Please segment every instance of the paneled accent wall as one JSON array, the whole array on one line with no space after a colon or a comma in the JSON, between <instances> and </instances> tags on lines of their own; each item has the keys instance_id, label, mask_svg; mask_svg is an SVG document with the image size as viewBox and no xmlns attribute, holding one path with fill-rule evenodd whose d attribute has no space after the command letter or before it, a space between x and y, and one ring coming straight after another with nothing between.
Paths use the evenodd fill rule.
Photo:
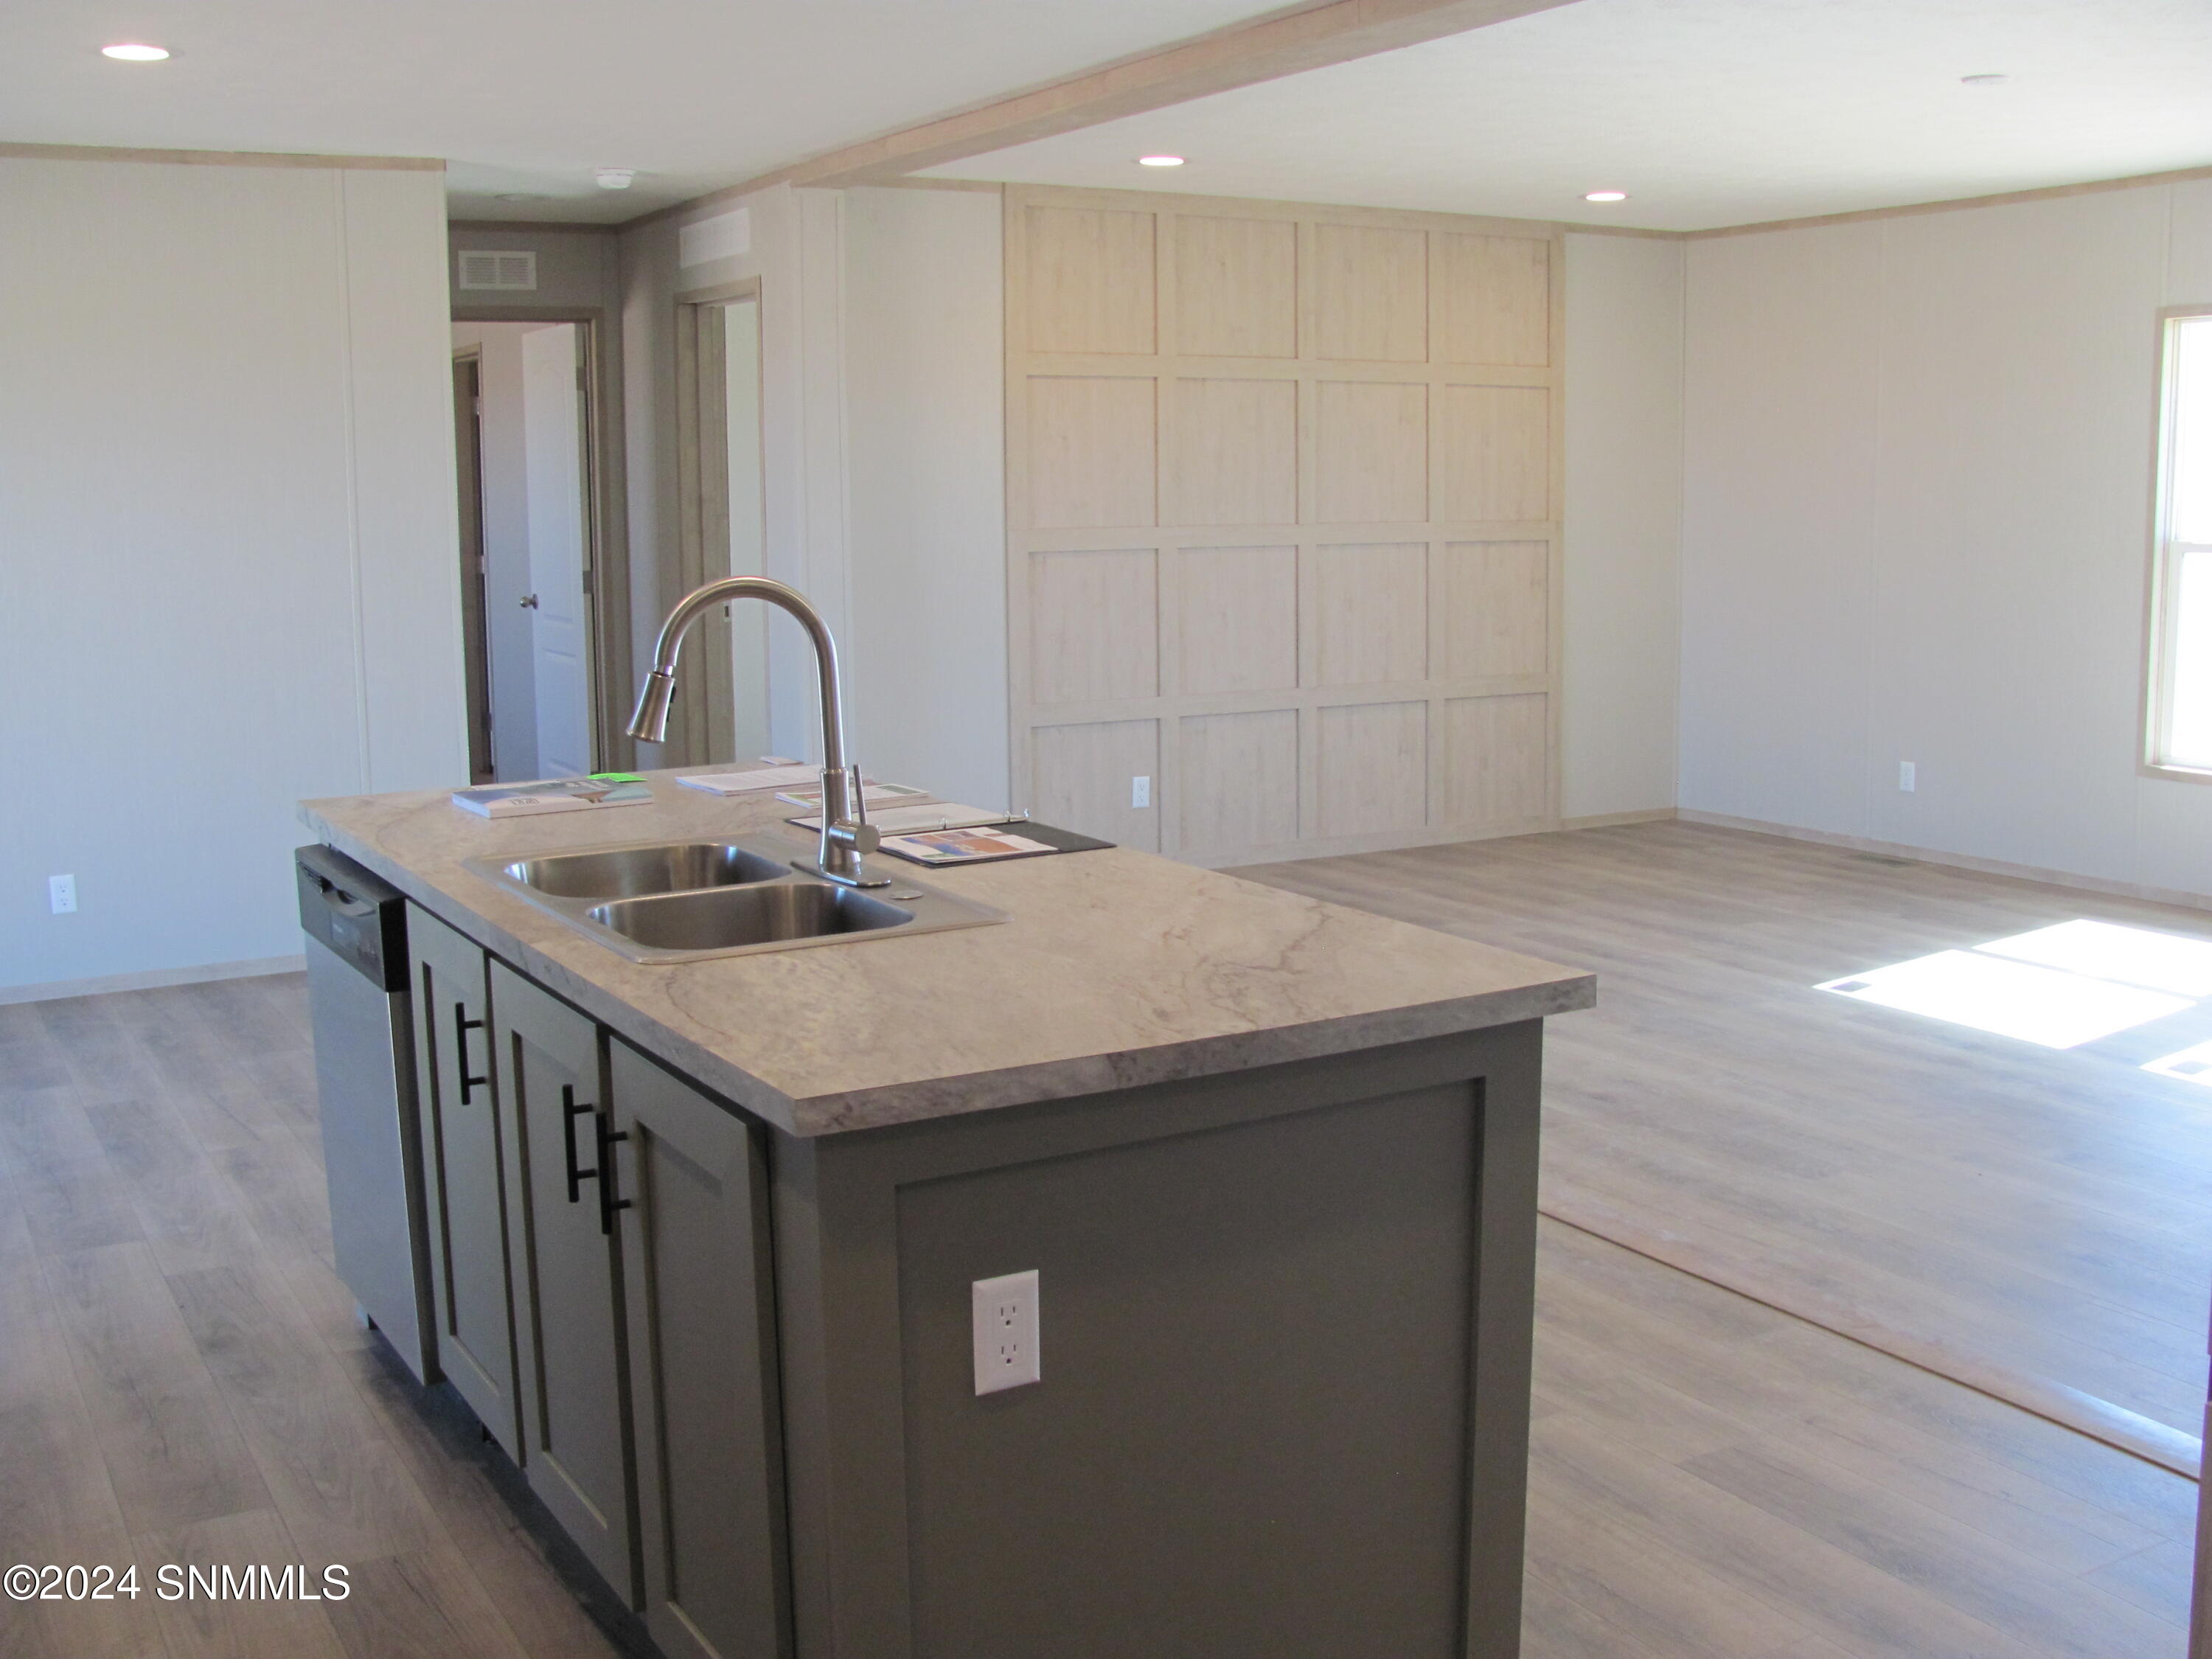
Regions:
<instances>
[{"instance_id":1,"label":"paneled accent wall","mask_svg":"<svg viewBox=\"0 0 2212 1659\"><path fill-rule=\"evenodd\" d=\"M1542 828L1557 822L1562 242L1553 225L1188 197L1009 187L1006 195L1010 673L1014 795L1043 819L1209 864L1401 846ZM1132 804L1138 777L1150 779L1150 805Z\"/></svg>"}]
</instances>

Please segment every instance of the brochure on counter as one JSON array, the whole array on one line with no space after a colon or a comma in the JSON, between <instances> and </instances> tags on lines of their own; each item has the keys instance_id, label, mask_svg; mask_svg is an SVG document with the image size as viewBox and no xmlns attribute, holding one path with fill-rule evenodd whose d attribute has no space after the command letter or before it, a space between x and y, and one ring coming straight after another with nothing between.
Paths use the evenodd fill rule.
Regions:
<instances>
[{"instance_id":1,"label":"brochure on counter","mask_svg":"<svg viewBox=\"0 0 2212 1659\"><path fill-rule=\"evenodd\" d=\"M518 784L481 786L454 791L451 799L455 805L477 815L495 818L647 804L653 798L649 785L635 774L605 774L588 777L541 781Z\"/></svg>"},{"instance_id":2,"label":"brochure on counter","mask_svg":"<svg viewBox=\"0 0 2212 1659\"><path fill-rule=\"evenodd\" d=\"M933 831L886 836L881 842L881 850L925 866L945 866L1055 853L1063 849L1004 828L959 828Z\"/></svg>"}]
</instances>

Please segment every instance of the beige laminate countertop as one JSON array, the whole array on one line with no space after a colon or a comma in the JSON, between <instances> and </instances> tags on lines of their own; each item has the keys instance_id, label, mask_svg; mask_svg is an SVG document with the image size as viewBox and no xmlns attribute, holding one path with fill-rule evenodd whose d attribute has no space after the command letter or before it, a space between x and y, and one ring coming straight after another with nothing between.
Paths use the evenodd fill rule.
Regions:
<instances>
[{"instance_id":1,"label":"beige laminate countertop","mask_svg":"<svg viewBox=\"0 0 2212 1659\"><path fill-rule=\"evenodd\" d=\"M892 872L1009 913L1004 924L658 966L629 962L502 887L462 867L465 860L641 842L744 836L809 852L814 839L781 821L793 808L768 798L722 798L676 787L676 772L653 772L651 805L489 820L459 811L441 790L307 801L300 817L317 836L645 1050L791 1133L813 1136L1246 1068L1472 1030L1592 1006L1593 975L1121 848L926 872L878 854Z\"/></svg>"}]
</instances>

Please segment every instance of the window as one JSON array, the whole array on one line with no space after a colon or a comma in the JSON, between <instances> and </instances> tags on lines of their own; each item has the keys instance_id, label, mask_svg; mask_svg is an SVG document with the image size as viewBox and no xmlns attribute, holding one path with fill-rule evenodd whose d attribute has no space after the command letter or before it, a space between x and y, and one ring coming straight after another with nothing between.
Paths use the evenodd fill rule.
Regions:
<instances>
[{"instance_id":1,"label":"window","mask_svg":"<svg viewBox=\"0 0 2212 1659\"><path fill-rule=\"evenodd\" d=\"M2152 766L2212 777L2212 313L2170 316L2165 325L2151 678L2148 751Z\"/></svg>"}]
</instances>

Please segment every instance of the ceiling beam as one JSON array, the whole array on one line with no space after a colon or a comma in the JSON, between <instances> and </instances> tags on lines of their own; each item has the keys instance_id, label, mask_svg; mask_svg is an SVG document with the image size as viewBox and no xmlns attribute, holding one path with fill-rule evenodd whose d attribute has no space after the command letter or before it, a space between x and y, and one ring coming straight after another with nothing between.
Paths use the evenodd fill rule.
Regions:
<instances>
[{"instance_id":1,"label":"ceiling beam","mask_svg":"<svg viewBox=\"0 0 2212 1659\"><path fill-rule=\"evenodd\" d=\"M1569 3L1573 0L1325 0L1322 3L1257 19L969 109L837 149L629 222L636 224L722 202L778 183L832 188L889 181L903 174L1205 96L1465 32Z\"/></svg>"}]
</instances>

